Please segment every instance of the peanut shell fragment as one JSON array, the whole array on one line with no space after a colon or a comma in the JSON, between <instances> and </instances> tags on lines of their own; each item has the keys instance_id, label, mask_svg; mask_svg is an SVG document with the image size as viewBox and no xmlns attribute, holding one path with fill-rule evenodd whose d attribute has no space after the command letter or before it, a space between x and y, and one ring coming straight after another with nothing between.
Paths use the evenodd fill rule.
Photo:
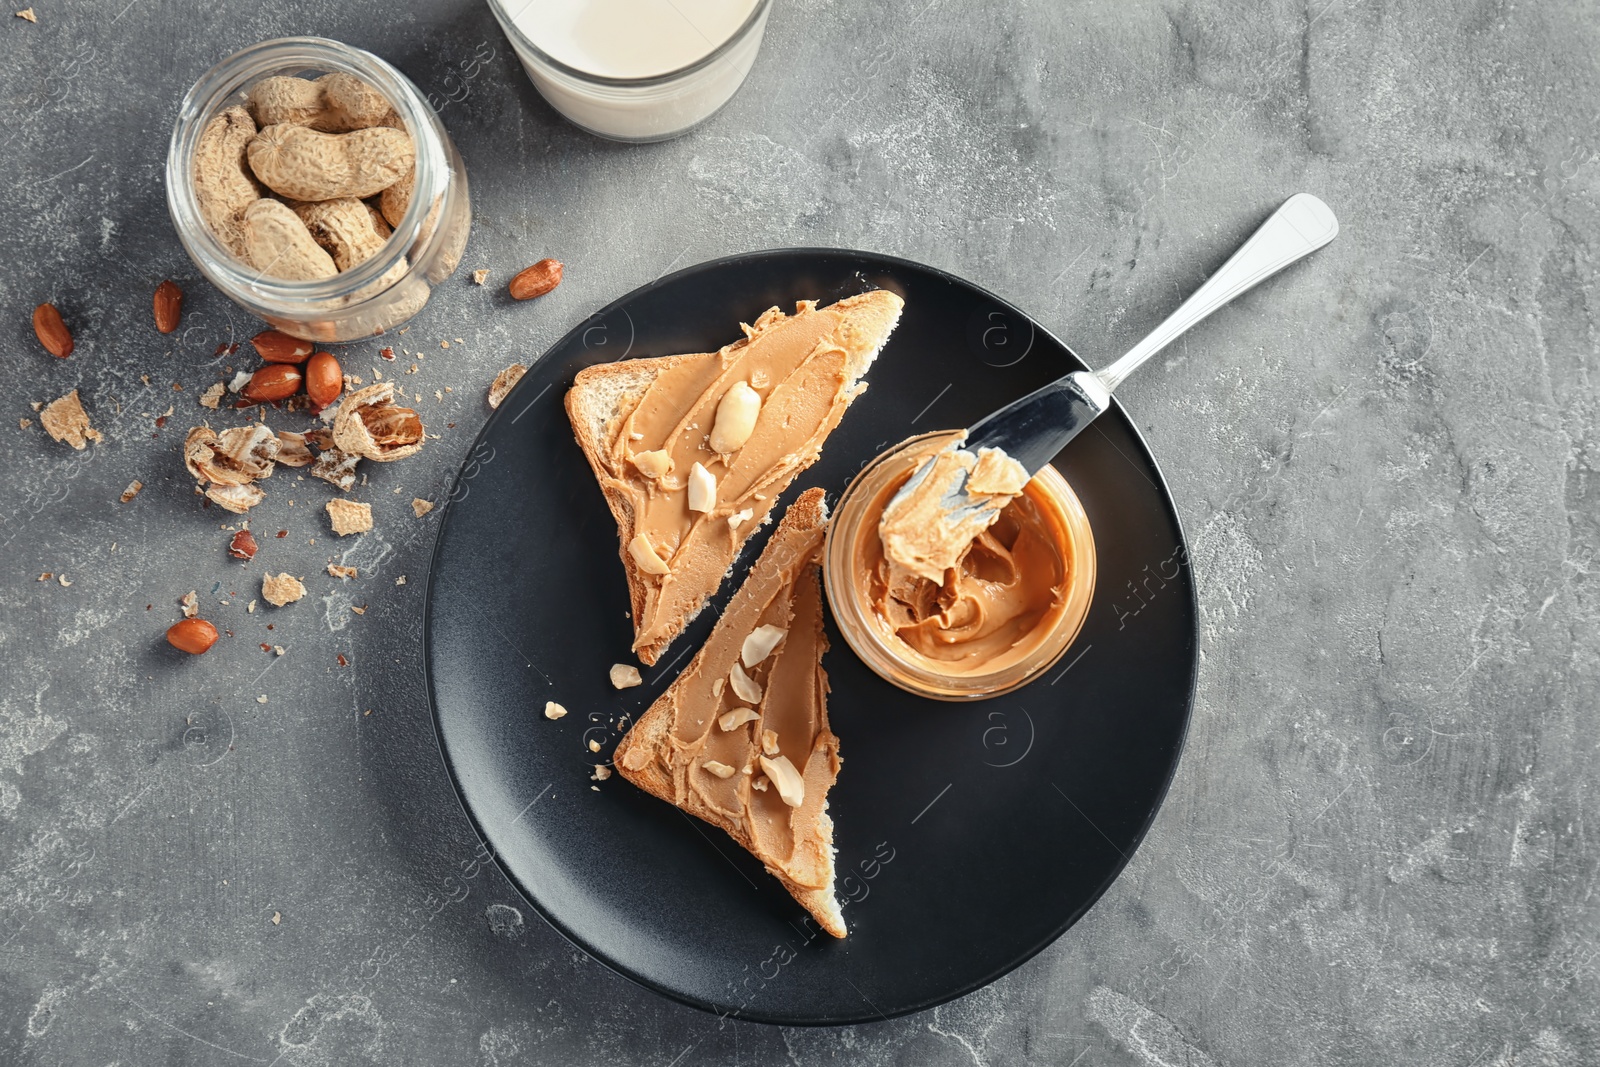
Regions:
<instances>
[{"instance_id":1,"label":"peanut shell fragment","mask_svg":"<svg viewBox=\"0 0 1600 1067\"><path fill-rule=\"evenodd\" d=\"M281 573L276 575L264 575L262 585L262 597L274 606L283 607L304 597L307 590L300 580L286 573Z\"/></svg>"},{"instance_id":2,"label":"peanut shell fragment","mask_svg":"<svg viewBox=\"0 0 1600 1067\"><path fill-rule=\"evenodd\" d=\"M416 410L394 404L394 383L386 381L366 387L345 397L334 420L333 435L335 445L339 450L378 462L387 462L407 457L421 449L425 430Z\"/></svg>"},{"instance_id":3,"label":"peanut shell fragment","mask_svg":"<svg viewBox=\"0 0 1600 1067\"><path fill-rule=\"evenodd\" d=\"M191 429L185 440L184 457L186 468L202 485L243 486L272 474L280 445L277 436L263 424L253 423L246 426L227 429L219 434L204 425Z\"/></svg>"},{"instance_id":4,"label":"peanut shell fragment","mask_svg":"<svg viewBox=\"0 0 1600 1067\"><path fill-rule=\"evenodd\" d=\"M510 365L498 373L492 383L488 393L487 401L490 409L496 409L526 372L528 368L519 362Z\"/></svg>"},{"instance_id":5,"label":"peanut shell fragment","mask_svg":"<svg viewBox=\"0 0 1600 1067\"><path fill-rule=\"evenodd\" d=\"M205 497L231 513L243 514L266 498L265 493L253 484L243 485L213 485L205 490Z\"/></svg>"},{"instance_id":6,"label":"peanut shell fragment","mask_svg":"<svg viewBox=\"0 0 1600 1067\"><path fill-rule=\"evenodd\" d=\"M40 413L40 424L55 441L64 441L76 450L84 450L88 441L101 441L100 433L93 429L82 406L77 389L73 390L43 407Z\"/></svg>"},{"instance_id":7,"label":"peanut shell fragment","mask_svg":"<svg viewBox=\"0 0 1600 1067\"><path fill-rule=\"evenodd\" d=\"M370 504L351 501L343 498L335 498L327 502L325 506L333 532L340 537L370 531L373 527L372 513Z\"/></svg>"}]
</instances>

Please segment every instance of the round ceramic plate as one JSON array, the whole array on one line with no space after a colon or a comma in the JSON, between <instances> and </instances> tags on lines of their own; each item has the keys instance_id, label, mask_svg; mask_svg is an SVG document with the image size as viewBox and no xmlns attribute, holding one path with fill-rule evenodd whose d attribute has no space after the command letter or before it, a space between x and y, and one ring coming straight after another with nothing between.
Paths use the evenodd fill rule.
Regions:
<instances>
[{"instance_id":1,"label":"round ceramic plate","mask_svg":"<svg viewBox=\"0 0 1600 1067\"><path fill-rule=\"evenodd\" d=\"M881 450L919 432L964 425L1082 364L1069 349L1011 305L952 275L891 257L832 250L778 250L692 266L629 294L587 320L542 356L490 419L458 478L439 532L428 588L425 666L441 750L467 812L509 879L545 919L586 953L651 989L707 1010L782 1024L846 1024L926 1009L992 982L1058 938L1102 895L1135 850L1165 795L1186 733L1197 665L1196 600L1181 528L1161 475L1130 420L1113 407L1054 461L1078 493L1093 527L1100 564L1094 603L1076 644L1041 678L1006 697L965 704L938 703L901 691L865 669L831 626L829 719L841 743L842 771L830 798L847 940L823 934L771 875L723 834L613 776L596 788L591 776L619 739L616 721L641 715L698 648L773 527L756 535L713 602L632 690L611 688L608 667L632 660L628 599L611 516L565 417L563 397L578 370L598 362L718 349L767 308L885 288L905 298L904 317L868 375L869 386L773 514L807 486L823 486L834 501L856 471ZM547 699L570 709L558 722L541 715Z\"/></svg>"}]
</instances>

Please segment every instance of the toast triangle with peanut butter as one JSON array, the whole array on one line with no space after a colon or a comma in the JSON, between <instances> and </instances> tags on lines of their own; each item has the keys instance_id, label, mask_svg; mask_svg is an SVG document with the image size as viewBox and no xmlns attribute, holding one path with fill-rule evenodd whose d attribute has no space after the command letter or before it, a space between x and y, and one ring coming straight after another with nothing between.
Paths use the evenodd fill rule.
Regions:
<instances>
[{"instance_id":1,"label":"toast triangle with peanut butter","mask_svg":"<svg viewBox=\"0 0 1600 1067\"><path fill-rule=\"evenodd\" d=\"M899 320L904 301L889 291L873 290L818 308L814 301L801 301L791 316L773 307L743 329L746 336L716 352L635 359L589 367L578 374L564 401L576 439L591 466L618 527L620 555L628 583L637 657L653 665L725 580L750 534L765 524L779 496L815 459L849 404L866 388L861 380ZM715 487L710 510L690 510L690 480L698 464ZM751 411L729 400L730 393L747 402L754 396L754 421L744 426L738 417Z\"/></svg>"},{"instance_id":2,"label":"toast triangle with peanut butter","mask_svg":"<svg viewBox=\"0 0 1600 1067\"><path fill-rule=\"evenodd\" d=\"M824 634L820 570L827 515L821 488L804 491L789 509L694 659L620 741L612 761L620 774L638 787L721 829L754 854L828 933L841 938L847 933L834 890L833 826L826 798L839 770L838 740L829 727L826 704L828 684L820 659L828 644Z\"/></svg>"}]
</instances>

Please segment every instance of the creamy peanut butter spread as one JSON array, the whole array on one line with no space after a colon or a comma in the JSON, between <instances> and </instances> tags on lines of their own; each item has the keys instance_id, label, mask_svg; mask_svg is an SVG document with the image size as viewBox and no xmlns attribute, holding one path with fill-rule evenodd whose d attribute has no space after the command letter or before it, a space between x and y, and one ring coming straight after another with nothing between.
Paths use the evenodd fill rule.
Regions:
<instances>
[{"instance_id":1,"label":"creamy peanut butter spread","mask_svg":"<svg viewBox=\"0 0 1600 1067\"><path fill-rule=\"evenodd\" d=\"M721 580L745 538L760 525L791 478L813 460L854 396L866 387L855 380L887 330L864 312L887 305L898 315L899 297L874 291L818 310L814 301L801 301L792 317L772 308L746 329L746 338L715 353L684 358L659 374L627 415L610 427L610 468L622 474L616 485L634 516L633 536L627 550L639 571L648 576L643 607L636 620L635 649L648 649L671 638Z\"/></svg>"},{"instance_id":2,"label":"creamy peanut butter spread","mask_svg":"<svg viewBox=\"0 0 1600 1067\"><path fill-rule=\"evenodd\" d=\"M838 741L828 727L825 706L827 682L819 661L826 648L819 571L824 532L820 527L773 545L759 560L701 651L664 698L670 700L671 734L665 747L630 746L621 760L625 772L643 772L654 759L671 778L674 804L694 812L703 806L727 821L729 832L775 873L805 889L823 889L831 883L832 864L824 837L816 828L839 768Z\"/></svg>"},{"instance_id":3,"label":"creamy peanut butter spread","mask_svg":"<svg viewBox=\"0 0 1600 1067\"><path fill-rule=\"evenodd\" d=\"M958 566L960 560L977 538L997 520L1003 508L1022 492L1029 478L1026 469L1002 450L988 447L975 454L953 442L912 474L885 506L878 527L885 557L896 568L935 583L943 582L946 572Z\"/></svg>"},{"instance_id":4,"label":"creamy peanut butter spread","mask_svg":"<svg viewBox=\"0 0 1600 1067\"><path fill-rule=\"evenodd\" d=\"M879 534L860 537L854 556L854 582L877 614L909 648L947 674L986 673L1028 657L1046 642L1064 610L1070 565L1066 534L1032 496L1036 491L1022 466L999 450L967 451L956 442L937 453L927 470L915 459L903 478L892 479L871 502L862 526Z\"/></svg>"}]
</instances>

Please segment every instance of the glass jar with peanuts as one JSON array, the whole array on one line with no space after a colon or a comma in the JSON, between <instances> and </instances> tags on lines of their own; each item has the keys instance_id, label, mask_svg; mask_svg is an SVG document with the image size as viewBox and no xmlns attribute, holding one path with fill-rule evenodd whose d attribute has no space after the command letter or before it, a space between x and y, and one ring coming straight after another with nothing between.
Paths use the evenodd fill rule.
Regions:
<instances>
[{"instance_id":1,"label":"glass jar with peanuts","mask_svg":"<svg viewBox=\"0 0 1600 1067\"><path fill-rule=\"evenodd\" d=\"M353 340L382 333L407 321L425 305L433 287L455 272L470 230L470 201L464 165L437 115L416 87L392 65L369 53L323 38L286 38L258 44L226 58L203 75L184 97L169 147L166 178L167 203L180 240L202 273L237 304L283 332L320 343Z\"/></svg>"}]
</instances>

